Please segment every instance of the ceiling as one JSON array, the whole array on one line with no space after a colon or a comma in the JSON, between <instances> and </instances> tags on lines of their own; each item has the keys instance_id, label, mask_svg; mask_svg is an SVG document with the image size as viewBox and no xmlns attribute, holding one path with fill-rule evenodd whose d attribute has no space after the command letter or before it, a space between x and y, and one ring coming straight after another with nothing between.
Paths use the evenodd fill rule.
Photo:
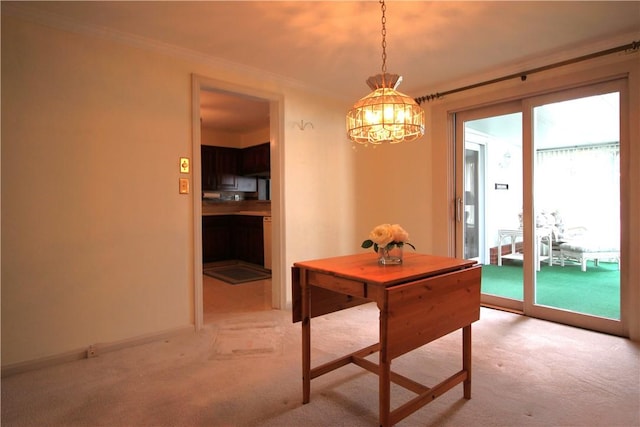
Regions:
<instances>
[{"instance_id":1,"label":"ceiling","mask_svg":"<svg viewBox=\"0 0 640 427\"><path fill-rule=\"evenodd\" d=\"M368 77L381 72L381 10L377 1L215 1L66 2L46 1L42 2L18 2L10 6L60 21L93 28L105 33L168 45L247 72L332 94L345 100L345 108L370 91L364 82ZM538 58L558 56L564 61L562 53L605 43L627 44L640 36L640 1L545 1L541 2L505 1L492 2L476 1L402 1L388 0L386 6L387 71L404 76L400 91L414 97L450 90L463 82L467 84L501 76L497 70L513 69L517 72L543 65L535 62ZM203 96L203 123L214 127L223 125L229 130L256 125L268 112L268 104L248 98L211 93ZM243 114L223 114L218 106L224 101L226 112L236 107ZM240 117L248 117L249 123L237 122Z\"/></svg>"},{"instance_id":2,"label":"ceiling","mask_svg":"<svg viewBox=\"0 0 640 427\"><path fill-rule=\"evenodd\" d=\"M220 131L235 133L240 133L249 132L265 128L269 126L269 102L265 100L248 96L221 91L214 91L204 90L200 92L201 118L201 123L203 127Z\"/></svg>"}]
</instances>

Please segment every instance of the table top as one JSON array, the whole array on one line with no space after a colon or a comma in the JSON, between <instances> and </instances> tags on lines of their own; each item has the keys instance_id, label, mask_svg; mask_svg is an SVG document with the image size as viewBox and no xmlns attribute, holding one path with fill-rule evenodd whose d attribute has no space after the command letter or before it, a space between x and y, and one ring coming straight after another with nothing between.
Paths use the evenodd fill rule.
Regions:
<instances>
[{"instance_id":1,"label":"table top","mask_svg":"<svg viewBox=\"0 0 640 427\"><path fill-rule=\"evenodd\" d=\"M388 286L437 275L461 269L474 265L477 261L422 254L405 251L402 265L379 265L377 253L371 252L298 262L293 263L295 267L317 271L379 285Z\"/></svg>"}]
</instances>

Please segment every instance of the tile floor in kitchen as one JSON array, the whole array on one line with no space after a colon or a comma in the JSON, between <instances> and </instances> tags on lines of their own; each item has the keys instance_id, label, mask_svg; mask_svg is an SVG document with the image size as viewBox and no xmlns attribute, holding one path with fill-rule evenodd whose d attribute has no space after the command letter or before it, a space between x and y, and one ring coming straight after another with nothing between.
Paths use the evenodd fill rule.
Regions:
<instances>
[{"instance_id":1,"label":"tile floor in kitchen","mask_svg":"<svg viewBox=\"0 0 640 427\"><path fill-rule=\"evenodd\" d=\"M203 304L204 324L209 323L223 314L257 311L271 310L272 306L271 279L260 280L232 285L203 274Z\"/></svg>"}]
</instances>

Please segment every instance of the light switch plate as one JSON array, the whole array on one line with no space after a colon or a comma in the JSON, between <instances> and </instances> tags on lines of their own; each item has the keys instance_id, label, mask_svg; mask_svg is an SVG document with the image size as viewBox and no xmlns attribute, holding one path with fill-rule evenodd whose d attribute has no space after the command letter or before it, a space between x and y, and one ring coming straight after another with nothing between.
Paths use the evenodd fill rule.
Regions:
<instances>
[{"instance_id":1,"label":"light switch plate","mask_svg":"<svg viewBox=\"0 0 640 427\"><path fill-rule=\"evenodd\" d=\"M179 178L179 193L182 194L188 194L189 192L189 179L187 178Z\"/></svg>"},{"instance_id":2,"label":"light switch plate","mask_svg":"<svg viewBox=\"0 0 640 427\"><path fill-rule=\"evenodd\" d=\"M190 162L189 158L183 157L181 157L180 160L180 173L185 173L185 174L189 173L190 167Z\"/></svg>"}]
</instances>

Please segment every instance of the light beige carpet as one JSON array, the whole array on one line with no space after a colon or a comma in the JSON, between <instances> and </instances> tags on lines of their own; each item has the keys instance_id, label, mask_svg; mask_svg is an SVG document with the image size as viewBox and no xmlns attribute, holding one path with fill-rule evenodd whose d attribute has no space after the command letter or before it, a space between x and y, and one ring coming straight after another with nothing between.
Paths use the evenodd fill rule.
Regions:
<instances>
[{"instance_id":1,"label":"light beige carpet","mask_svg":"<svg viewBox=\"0 0 640 427\"><path fill-rule=\"evenodd\" d=\"M93 358L8 377L2 380L2 426L378 426L377 377L355 366L348 366L312 381L310 404L301 405L300 324L291 324L289 311L265 311L219 316L201 332L105 354ZM483 308L480 321L473 325L473 387L471 400L463 400L461 384L401 422L403 426L640 426L640 344L624 339ZM312 320L313 366L376 341L378 316L375 305L370 304ZM393 361L393 369L431 386L460 368L460 333L456 332ZM396 406L414 394L399 388L392 388L392 406Z\"/></svg>"}]
</instances>

